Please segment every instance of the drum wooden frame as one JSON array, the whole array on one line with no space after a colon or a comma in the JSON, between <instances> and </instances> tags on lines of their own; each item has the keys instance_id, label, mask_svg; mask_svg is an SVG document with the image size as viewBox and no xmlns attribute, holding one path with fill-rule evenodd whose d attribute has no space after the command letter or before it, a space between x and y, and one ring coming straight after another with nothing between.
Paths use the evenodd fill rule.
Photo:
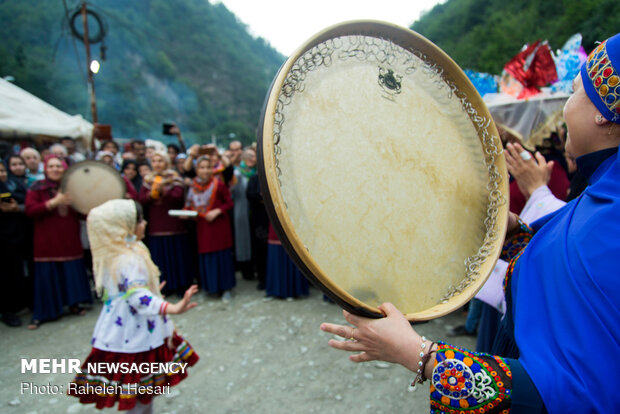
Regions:
<instances>
[{"instance_id":1,"label":"drum wooden frame","mask_svg":"<svg viewBox=\"0 0 620 414\"><path fill-rule=\"evenodd\" d=\"M468 302L491 274L502 248L508 211L508 177L498 132L483 101L463 72L443 51L419 34L399 26L377 21L353 21L330 27L310 39L289 57L276 76L265 101L258 140L258 168L265 205L273 226L289 255L308 279L344 309L362 316L382 317L378 305L385 301L394 302L411 322L431 319L447 314ZM347 60L362 62L359 76L363 78L368 71L376 70L377 104L369 104L377 114L343 126L352 130L362 158L368 156L368 148L376 147L376 159L388 158L395 171L382 182L407 179L400 174L424 174L423 180L409 180L402 190L415 200L411 207L422 208L424 215L412 219L406 209L388 212L399 206L399 193L387 192L382 204L381 186L372 185L377 199L365 197L364 202L377 201L377 210L365 204L354 209L338 191L322 194L321 182L298 188L284 181L313 169L312 160L302 173L295 169L300 160L315 156L312 138L332 133L323 131L334 124L335 111L348 119L356 109L342 109L348 88L327 86L332 99L310 101L315 88L323 88L327 67L338 73ZM361 223L374 224L375 211L403 229L381 231L374 246L371 235L354 226L364 247L360 251L350 250L336 263L330 255L329 248L346 244L339 224L361 210L367 210ZM466 178L462 184L468 190L457 188L451 181L460 182L459 174L433 164L435 157L425 158L427 147L445 154L449 164L460 162L458 150L474 165L471 183ZM320 153L337 172L351 168L360 172L344 176L344 182L375 167L372 153L359 164L341 154L336 164L331 154ZM390 151L390 133L382 130L390 124L400 125L403 111L409 117L422 117L413 130L394 132L405 136L405 150ZM382 267L376 268L364 260L386 246L395 233L404 251L387 251ZM450 211L435 216L433 201L424 200L433 184L454 198L436 206ZM455 114L428 126L423 115L427 106L442 113L443 107L456 107ZM457 142L434 142L436 128L451 128L466 137ZM373 290L350 286L350 277L360 277L362 284L389 284L387 295L381 297ZM335 102L335 109L315 117L304 110L309 102L325 106ZM298 219L311 215L329 221L315 226L317 230L334 230L337 234L317 234L313 226ZM303 203L320 197L343 208L321 212L322 204L312 204L312 211ZM379 142L359 135L358 124L370 131L381 130ZM468 246L465 253L453 253L449 250L460 243ZM417 96L428 90L434 100L421 102ZM293 158L293 145L304 154ZM445 215L456 218L453 224L446 224ZM415 108L399 107L399 103L409 104L408 98ZM318 120L317 128L309 132L307 127ZM470 200L477 200L478 208L469 208ZM340 142L342 129L333 132ZM357 72L343 76L356 80ZM394 276L410 278L394 282ZM432 261L423 270L422 261ZM362 83L353 81L353 90ZM288 206L293 201L303 207ZM387 224L377 221L378 229ZM434 227L438 222L448 228ZM345 104L357 105L355 99ZM472 187L477 180L484 184ZM409 296L402 298L401 289Z\"/></svg>"}]
</instances>

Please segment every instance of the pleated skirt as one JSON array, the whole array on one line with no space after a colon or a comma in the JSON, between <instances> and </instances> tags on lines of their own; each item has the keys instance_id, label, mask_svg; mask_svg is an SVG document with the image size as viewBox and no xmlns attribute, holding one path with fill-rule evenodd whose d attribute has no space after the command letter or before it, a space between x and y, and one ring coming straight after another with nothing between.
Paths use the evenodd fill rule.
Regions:
<instances>
[{"instance_id":1,"label":"pleated skirt","mask_svg":"<svg viewBox=\"0 0 620 414\"><path fill-rule=\"evenodd\" d=\"M189 366L193 366L200 359L189 343L179 335L174 334L171 343L172 347L168 347L168 341L156 349L137 353L127 353L111 352L92 348L91 352L82 366L82 373L78 374L68 387L68 395L78 397L82 404L95 404L97 409L112 407L118 402L118 411L130 410L135 407L136 403L149 404L154 396L168 394L170 387L177 384L188 376L186 370L175 372L150 372L146 374L131 372L124 373L119 371L114 373L109 372L101 373L88 371L89 366L97 367L99 363L114 363L123 364L130 372L134 367L150 366L157 363L185 363Z\"/></svg>"},{"instance_id":2,"label":"pleated skirt","mask_svg":"<svg viewBox=\"0 0 620 414\"><path fill-rule=\"evenodd\" d=\"M201 287L209 293L215 294L230 290L236 286L236 282L233 258L232 249L225 249L219 251L208 253L203 253L199 255L199 270Z\"/></svg>"},{"instance_id":3,"label":"pleated skirt","mask_svg":"<svg viewBox=\"0 0 620 414\"><path fill-rule=\"evenodd\" d=\"M34 297L33 320L46 321L55 319L62 315L64 306L73 306L83 303L92 303L93 299L90 285L83 259L78 260L51 262L34 262Z\"/></svg>"},{"instance_id":4,"label":"pleated skirt","mask_svg":"<svg viewBox=\"0 0 620 414\"><path fill-rule=\"evenodd\" d=\"M277 244L269 244L267 254L266 295L282 298L305 296L309 295L309 287L307 279L302 274L281 245Z\"/></svg>"},{"instance_id":5,"label":"pleated skirt","mask_svg":"<svg viewBox=\"0 0 620 414\"><path fill-rule=\"evenodd\" d=\"M481 309L481 313L478 328L478 334L476 352L480 352L491 353L498 330L502 314L493 307L483 302L480 303Z\"/></svg>"},{"instance_id":6,"label":"pleated skirt","mask_svg":"<svg viewBox=\"0 0 620 414\"><path fill-rule=\"evenodd\" d=\"M169 235L157 236L149 235L146 239L146 243L150 251L153 262L159 267L161 273L160 280L167 282L162 291L165 294L173 292L181 294L193 283L196 272L192 247L189 238L187 234Z\"/></svg>"}]
</instances>

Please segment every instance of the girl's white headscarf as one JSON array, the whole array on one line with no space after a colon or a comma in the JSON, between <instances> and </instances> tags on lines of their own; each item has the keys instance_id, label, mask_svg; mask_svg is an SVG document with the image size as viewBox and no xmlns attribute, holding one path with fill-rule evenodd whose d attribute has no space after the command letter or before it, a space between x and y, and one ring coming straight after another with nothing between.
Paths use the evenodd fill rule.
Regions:
<instances>
[{"instance_id":1,"label":"girl's white headscarf","mask_svg":"<svg viewBox=\"0 0 620 414\"><path fill-rule=\"evenodd\" d=\"M158 268L153 262L148 248L140 241L136 239L135 232L137 221L137 213L135 201L119 199L108 201L90 211L87 218L87 227L93 262L93 269L96 289L100 294L103 287L103 279L106 274L113 278L114 282L117 283L117 271L119 264L119 258L128 254L136 254L142 257L146 263L149 276L149 289L159 296L159 278L160 272Z\"/></svg>"}]
</instances>

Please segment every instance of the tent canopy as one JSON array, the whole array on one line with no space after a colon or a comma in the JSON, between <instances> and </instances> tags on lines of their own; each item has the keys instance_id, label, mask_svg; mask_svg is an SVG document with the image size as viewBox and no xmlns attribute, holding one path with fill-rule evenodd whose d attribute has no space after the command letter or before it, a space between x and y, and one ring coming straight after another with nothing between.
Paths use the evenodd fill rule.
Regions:
<instances>
[{"instance_id":1,"label":"tent canopy","mask_svg":"<svg viewBox=\"0 0 620 414\"><path fill-rule=\"evenodd\" d=\"M26 91L5 80L0 78L0 136L6 139L34 138L38 136L55 137L59 138L67 136L80 140L85 148L89 148L94 126L80 115L70 115L58 109Z\"/></svg>"},{"instance_id":2,"label":"tent canopy","mask_svg":"<svg viewBox=\"0 0 620 414\"><path fill-rule=\"evenodd\" d=\"M486 94L483 99L497 124L518 138L526 148L533 149L563 124L563 107L569 95L564 93L546 94L541 93L528 99L520 100L506 94Z\"/></svg>"}]
</instances>

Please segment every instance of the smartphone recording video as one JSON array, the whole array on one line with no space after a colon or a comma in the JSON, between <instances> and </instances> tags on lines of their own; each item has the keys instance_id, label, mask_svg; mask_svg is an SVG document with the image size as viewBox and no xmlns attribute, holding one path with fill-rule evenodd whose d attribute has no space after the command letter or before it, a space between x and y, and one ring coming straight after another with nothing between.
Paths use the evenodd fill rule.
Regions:
<instances>
[{"instance_id":1,"label":"smartphone recording video","mask_svg":"<svg viewBox=\"0 0 620 414\"><path fill-rule=\"evenodd\" d=\"M162 129L162 133L165 135L172 135L174 134L170 132L171 128L175 126L175 124L169 123L163 123Z\"/></svg>"}]
</instances>

